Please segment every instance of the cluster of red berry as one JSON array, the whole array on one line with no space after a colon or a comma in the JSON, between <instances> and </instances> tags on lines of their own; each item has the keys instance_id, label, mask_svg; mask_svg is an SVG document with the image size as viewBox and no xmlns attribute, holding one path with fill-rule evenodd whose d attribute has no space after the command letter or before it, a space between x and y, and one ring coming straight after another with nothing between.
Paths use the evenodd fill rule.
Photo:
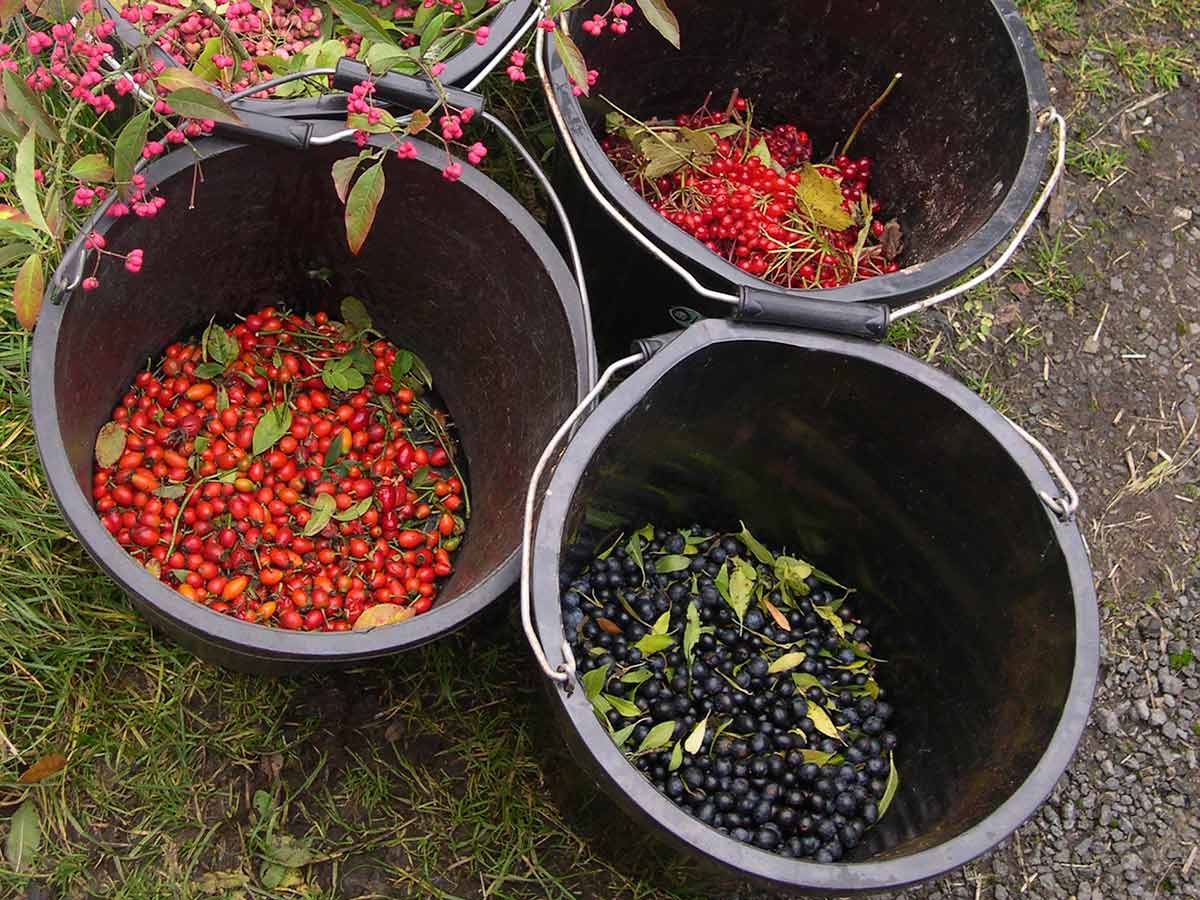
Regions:
<instances>
[{"instance_id":1,"label":"cluster of red berry","mask_svg":"<svg viewBox=\"0 0 1200 900\"><path fill-rule=\"evenodd\" d=\"M601 139L607 156L635 189L664 217L749 274L788 288L812 289L833 288L900 269L895 259L896 244L884 241L885 224L879 217L881 202L867 194L873 161L840 156L831 164L811 165L812 145L809 135L791 123L764 130L752 125L748 102L738 97L727 112L700 111L673 119L683 148L697 133L712 136L712 152L695 153L671 173L659 175L647 167L650 161L629 136L628 123ZM666 137L662 124L636 123L634 134L654 134L650 141Z\"/></svg>"},{"instance_id":2,"label":"cluster of red berry","mask_svg":"<svg viewBox=\"0 0 1200 900\"><path fill-rule=\"evenodd\" d=\"M432 381L422 363L410 352L368 335L369 326L334 323L323 312L306 319L267 306L228 330L212 325L199 341L172 343L154 369L140 372L98 438L93 496L101 521L118 542L167 584L218 613L289 629L345 631L374 605L389 604L391 622L428 611L453 568L452 556L461 542L469 507L446 415L427 400Z\"/></svg>"}]
</instances>

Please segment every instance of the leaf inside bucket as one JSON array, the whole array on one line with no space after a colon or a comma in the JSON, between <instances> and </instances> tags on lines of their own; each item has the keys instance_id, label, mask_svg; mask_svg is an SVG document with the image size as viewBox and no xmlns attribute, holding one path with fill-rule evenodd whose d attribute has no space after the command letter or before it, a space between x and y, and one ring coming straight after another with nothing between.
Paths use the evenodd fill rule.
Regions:
<instances>
[{"instance_id":1,"label":"leaf inside bucket","mask_svg":"<svg viewBox=\"0 0 1200 900\"><path fill-rule=\"evenodd\" d=\"M117 422L109 421L101 428L95 444L95 457L99 468L108 468L116 465L124 451L126 445L127 433Z\"/></svg>"}]
</instances>

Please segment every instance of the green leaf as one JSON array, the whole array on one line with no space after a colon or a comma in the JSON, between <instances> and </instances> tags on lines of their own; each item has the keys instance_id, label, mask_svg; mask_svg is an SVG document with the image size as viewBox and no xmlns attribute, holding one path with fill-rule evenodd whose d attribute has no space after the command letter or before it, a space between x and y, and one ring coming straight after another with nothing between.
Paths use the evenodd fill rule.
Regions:
<instances>
[{"instance_id":1,"label":"green leaf","mask_svg":"<svg viewBox=\"0 0 1200 900\"><path fill-rule=\"evenodd\" d=\"M607 664L602 667L591 670L583 675L581 679L585 692L586 697L591 701L600 696L606 683L611 664Z\"/></svg>"},{"instance_id":2,"label":"green leaf","mask_svg":"<svg viewBox=\"0 0 1200 900\"><path fill-rule=\"evenodd\" d=\"M728 604L730 602L729 579L729 571L728 562L723 562L714 580L714 584L723 598ZM693 589L693 593L698 592Z\"/></svg>"},{"instance_id":3,"label":"green leaf","mask_svg":"<svg viewBox=\"0 0 1200 900\"><path fill-rule=\"evenodd\" d=\"M639 534L632 534L626 545L626 550L630 556L635 562L644 575L645 571L644 560L642 550L642 540Z\"/></svg>"},{"instance_id":4,"label":"green leaf","mask_svg":"<svg viewBox=\"0 0 1200 900\"><path fill-rule=\"evenodd\" d=\"M670 626L670 611L668 610L657 619L652 628L652 633L656 635L664 635L668 633Z\"/></svg>"},{"instance_id":5,"label":"green leaf","mask_svg":"<svg viewBox=\"0 0 1200 900\"><path fill-rule=\"evenodd\" d=\"M93 183L110 181L113 176L113 170L104 154L94 153L83 156L74 163L68 171L71 176L80 180Z\"/></svg>"},{"instance_id":6,"label":"green leaf","mask_svg":"<svg viewBox=\"0 0 1200 900\"><path fill-rule=\"evenodd\" d=\"M667 721L653 727L643 740L637 752L641 753L662 748L670 742L676 726L676 721Z\"/></svg>"},{"instance_id":7,"label":"green leaf","mask_svg":"<svg viewBox=\"0 0 1200 900\"><path fill-rule=\"evenodd\" d=\"M703 720L696 725L684 743L684 749L690 754L696 755L701 749L707 728L708 719L707 715Z\"/></svg>"},{"instance_id":8,"label":"green leaf","mask_svg":"<svg viewBox=\"0 0 1200 900\"><path fill-rule=\"evenodd\" d=\"M661 651L671 646L675 643L673 638L668 635L660 634L649 634L644 637L635 644L635 648L641 651L644 656L648 656Z\"/></svg>"},{"instance_id":9,"label":"green leaf","mask_svg":"<svg viewBox=\"0 0 1200 900\"><path fill-rule=\"evenodd\" d=\"M33 254L27 258L18 271L12 290L12 300L18 320L24 328L32 330L37 320L42 305L44 293L44 273L41 255Z\"/></svg>"},{"instance_id":10,"label":"green leaf","mask_svg":"<svg viewBox=\"0 0 1200 900\"><path fill-rule=\"evenodd\" d=\"M338 435L333 441L332 439L324 457L323 464L323 468L331 468L345 451L342 439Z\"/></svg>"},{"instance_id":11,"label":"green leaf","mask_svg":"<svg viewBox=\"0 0 1200 900\"><path fill-rule=\"evenodd\" d=\"M196 366L194 372L195 377L202 379L210 379L218 377L225 372L226 366L220 363L214 362L207 362Z\"/></svg>"},{"instance_id":12,"label":"green leaf","mask_svg":"<svg viewBox=\"0 0 1200 900\"><path fill-rule=\"evenodd\" d=\"M166 99L176 114L190 118L208 119L233 125L240 125L244 124L233 109L222 99L204 88L183 87L170 92Z\"/></svg>"},{"instance_id":13,"label":"green leaf","mask_svg":"<svg viewBox=\"0 0 1200 900\"><path fill-rule=\"evenodd\" d=\"M197 76L207 83L216 80L222 72L212 61L213 56L220 54L222 43L221 37L211 37L206 40L201 53L192 67ZM260 57L257 61L261 64L264 61Z\"/></svg>"},{"instance_id":14,"label":"green leaf","mask_svg":"<svg viewBox=\"0 0 1200 900\"><path fill-rule=\"evenodd\" d=\"M378 18L366 7L350 0L329 0L329 6L345 26L375 43L395 47L399 47L384 22Z\"/></svg>"},{"instance_id":15,"label":"green leaf","mask_svg":"<svg viewBox=\"0 0 1200 900\"><path fill-rule=\"evenodd\" d=\"M313 855L310 849L304 844L297 841L289 836L279 837L277 845L267 848L266 856L276 863L290 869L300 868L309 864L313 861Z\"/></svg>"},{"instance_id":16,"label":"green leaf","mask_svg":"<svg viewBox=\"0 0 1200 900\"><path fill-rule=\"evenodd\" d=\"M753 597L756 574L752 566L739 561L729 579L729 604L740 620L743 618Z\"/></svg>"},{"instance_id":17,"label":"green leaf","mask_svg":"<svg viewBox=\"0 0 1200 900\"><path fill-rule=\"evenodd\" d=\"M813 574L813 567L804 561L786 556L780 556L774 562L774 572L777 580L787 588L793 590L801 596L807 595L810 590L805 580Z\"/></svg>"},{"instance_id":18,"label":"green leaf","mask_svg":"<svg viewBox=\"0 0 1200 900\"><path fill-rule=\"evenodd\" d=\"M746 159L754 158L758 158L766 168L773 168L773 161L765 138L761 138L748 153Z\"/></svg>"},{"instance_id":19,"label":"green leaf","mask_svg":"<svg viewBox=\"0 0 1200 900\"><path fill-rule=\"evenodd\" d=\"M821 766L825 765L831 761L837 754L833 752L825 752L808 748L800 750L805 763L812 763Z\"/></svg>"},{"instance_id":20,"label":"green leaf","mask_svg":"<svg viewBox=\"0 0 1200 900\"><path fill-rule=\"evenodd\" d=\"M41 845L42 833L39 813L33 799L28 797L11 816L5 848L6 856L14 871L19 873L30 868Z\"/></svg>"},{"instance_id":21,"label":"green leaf","mask_svg":"<svg viewBox=\"0 0 1200 900\"><path fill-rule=\"evenodd\" d=\"M331 173L337 195L340 201L345 205L349 193L351 181L361 160L361 156L339 159L332 164Z\"/></svg>"},{"instance_id":22,"label":"green leaf","mask_svg":"<svg viewBox=\"0 0 1200 900\"><path fill-rule=\"evenodd\" d=\"M749 530L743 521L742 524L742 530L738 536L741 541L759 561L770 566L775 566L775 556L763 545L759 542Z\"/></svg>"},{"instance_id":23,"label":"green leaf","mask_svg":"<svg viewBox=\"0 0 1200 900\"><path fill-rule=\"evenodd\" d=\"M806 657L806 653L799 651L795 651L784 655L773 661L768 668L768 674L773 674L790 671L803 663Z\"/></svg>"},{"instance_id":24,"label":"green leaf","mask_svg":"<svg viewBox=\"0 0 1200 900\"><path fill-rule=\"evenodd\" d=\"M698 607L694 601L689 604L686 615L686 622L683 646L685 655L690 667L693 657L694 649L701 633L701 628Z\"/></svg>"},{"instance_id":25,"label":"green leaf","mask_svg":"<svg viewBox=\"0 0 1200 900\"><path fill-rule=\"evenodd\" d=\"M556 52L563 63L568 75L584 96L588 95L590 89L587 76L588 70L582 53L576 44L560 27L553 32L553 36Z\"/></svg>"},{"instance_id":26,"label":"green leaf","mask_svg":"<svg viewBox=\"0 0 1200 900\"><path fill-rule=\"evenodd\" d=\"M644 715L643 711L638 708L637 704L626 699L607 694L602 695L615 710L624 717L631 718L639 718Z\"/></svg>"},{"instance_id":27,"label":"green leaf","mask_svg":"<svg viewBox=\"0 0 1200 900\"><path fill-rule=\"evenodd\" d=\"M900 786L900 777L894 761L894 754L890 753L889 758L890 770L884 793L878 805L878 815L881 819L890 806Z\"/></svg>"},{"instance_id":28,"label":"green leaf","mask_svg":"<svg viewBox=\"0 0 1200 900\"><path fill-rule=\"evenodd\" d=\"M398 47L377 43L370 47L366 56L366 63L371 73L377 75L385 74L401 63L407 63L411 64L415 62L409 51Z\"/></svg>"},{"instance_id":29,"label":"green leaf","mask_svg":"<svg viewBox=\"0 0 1200 900\"><path fill-rule=\"evenodd\" d=\"M163 70L156 78L158 85L167 91L172 92L189 87L208 93L212 89L208 81L193 71L179 66L170 66Z\"/></svg>"},{"instance_id":30,"label":"green leaf","mask_svg":"<svg viewBox=\"0 0 1200 900\"><path fill-rule=\"evenodd\" d=\"M343 321L350 326L354 335L360 335L372 328L373 323L364 303L359 299L353 296L347 296L341 301L340 308ZM345 339L350 340L349 335ZM373 357L371 361L373 369Z\"/></svg>"},{"instance_id":31,"label":"green leaf","mask_svg":"<svg viewBox=\"0 0 1200 900\"><path fill-rule=\"evenodd\" d=\"M361 500L345 510L335 513L333 517L336 521L342 522L355 520L362 516L371 506L373 501L373 497L368 497Z\"/></svg>"},{"instance_id":32,"label":"green leaf","mask_svg":"<svg viewBox=\"0 0 1200 900\"><path fill-rule=\"evenodd\" d=\"M145 110L127 122L117 137L114 155L114 181L121 184L129 183L146 141L151 114L151 110Z\"/></svg>"},{"instance_id":33,"label":"green leaf","mask_svg":"<svg viewBox=\"0 0 1200 900\"><path fill-rule=\"evenodd\" d=\"M669 574L687 569L690 565L691 561L689 557L681 555L667 555L654 560L654 568L657 574Z\"/></svg>"},{"instance_id":34,"label":"green leaf","mask_svg":"<svg viewBox=\"0 0 1200 900\"><path fill-rule=\"evenodd\" d=\"M807 673L792 673L793 681L800 692L803 693L813 686L820 688L824 691L824 687L814 675Z\"/></svg>"},{"instance_id":35,"label":"green leaf","mask_svg":"<svg viewBox=\"0 0 1200 900\"><path fill-rule=\"evenodd\" d=\"M373 355L364 348L360 346L354 348L345 355L351 366L361 374L366 375L373 375L375 359Z\"/></svg>"},{"instance_id":36,"label":"green leaf","mask_svg":"<svg viewBox=\"0 0 1200 900\"><path fill-rule=\"evenodd\" d=\"M799 202L812 219L819 224L837 231L845 230L855 224L851 214L842 207L843 198L842 189L834 179L826 177L812 163L805 163L801 173L801 179L794 192Z\"/></svg>"},{"instance_id":37,"label":"green leaf","mask_svg":"<svg viewBox=\"0 0 1200 900\"><path fill-rule=\"evenodd\" d=\"M56 142L61 140L53 120L43 109L37 95L22 78L15 75L12 71L5 68L2 79L5 101L8 108L33 131L43 138Z\"/></svg>"},{"instance_id":38,"label":"green leaf","mask_svg":"<svg viewBox=\"0 0 1200 900\"><path fill-rule=\"evenodd\" d=\"M627 726L612 734L612 739L618 747L623 747L625 743L639 724L635 722Z\"/></svg>"},{"instance_id":39,"label":"green leaf","mask_svg":"<svg viewBox=\"0 0 1200 900\"><path fill-rule=\"evenodd\" d=\"M668 771L676 771L682 764L683 748L681 742L676 742L673 748L668 767Z\"/></svg>"},{"instance_id":40,"label":"green leaf","mask_svg":"<svg viewBox=\"0 0 1200 900\"><path fill-rule=\"evenodd\" d=\"M108 468L116 465L125 449L127 438L127 432L116 423L109 421L100 430L95 444L94 453L97 464L101 468Z\"/></svg>"},{"instance_id":41,"label":"green leaf","mask_svg":"<svg viewBox=\"0 0 1200 900\"><path fill-rule=\"evenodd\" d=\"M671 44L678 50L681 46L679 22L664 0L637 0L638 6L649 23Z\"/></svg>"},{"instance_id":42,"label":"green leaf","mask_svg":"<svg viewBox=\"0 0 1200 900\"><path fill-rule=\"evenodd\" d=\"M835 738L840 738L840 734L824 708L818 704L809 701L806 715L812 720L817 730L828 737Z\"/></svg>"},{"instance_id":43,"label":"green leaf","mask_svg":"<svg viewBox=\"0 0 1200 900\"><path fill-rule=\"evenodd\" d=\"M846 626L843 620L828 606L813 604L812 609L818 616L830 624L842 640L846 639Z\"/></svg>"},{"instance_id":44,"label":"green leaf","mask_svg":"<svg viewBox=\"0 0 1200 900\"><path fill-rule=\"evenodd\" d=\"M258 421L253 433L252 456L259 456L274 445L290 429L292 422L292 412L286 404L282 404L270 407Z\"/></svg>"},{"instance_id":45,"label":"green leaf","mask_svg":"<svg viewBox=\"0 0 1200 900\"><path fill-rule=\"evenodd\" d=\"M171 484L167 485L163 485L153 491L154 495L163 499L177 499L183 496L187 493L187 487L183 484Z\"/></svg>"},{"instance_id":46,"label":"green leaf","mask_svg":"<svg viewBox=\"0 0 1200 900\"><path fill-rule=\"evenodd\" d=\"M398 381L410 372L413 366L414 360L414 356L411 351L404 349L399 349L397 353L390 370L390 373L394 381Z\"/></svg>"},{"instance_id":47,"label":"green leaf","mask_svg":"<svg viewBox=\"0 0 1200 900\"><path fill-rule=\"evenodd\" d=\"M213 323L206 329L202 338L202 344L205 355L224 367L226 367L237 359L241 351L240 343L221 326Z\"/></svg>"},{"instance_id":48,"label":"green leaf","mask_svg":"<svg viewBox=\"0 0 1200 900\"><path fill-rule=\"evenodd\" d=\"M564 12L579 5L584 0L551 0L546 14L551 18L555 18Z\"/></svg>"},{"instance_id":49,"label":"green leaf","mask_svg":"<svg viewBox=\"0 0 1200 900\"><path fill-rule=\"evenodd\" d=\"M639 685L649 680L653 677L653 672L645 668L638 668L627 672L620 677L620 682L627 684Z\"/></svg>"},{"instance_id":50,"label":"green leaf","mask_svg":"<svg viewBox=\"0 0 1200 900\"><path fill-rule=\"evenodd\" d=\"M269 890L273 890L279 886L282 882L287 873L286 867L265 860L260 870L260 880L263 886Z\"/></svg>"},{"instance_id":51,"label":"green leaf","mask_svg":"<svg viewBox=\"0 0 1200 900\"><path fill-rule=\"evenodd\" d=\"M218 386L216 394L216 409L218 412L222 412L229 407L230 403L229 399L228 392L224 386Z\"/></svg>"},{"instance_id":52,"label":"green leaf","mask_svg":"<svg viewBox=\"0 0 1200 900\"><path fill-rule=\"evenodd\" d=\"M301 533L308 538L320 532L329 522L336 510L336 503L332 495L324 493L317 496L312 509L310 519Z\"/></svg>"},{"instance_id":53,"label":"green leaf","mask_svg":"<svg viewBox=\"0 0 1200 900\"><path fill-rule=\"evenodd\" d=\"M427 51L433 42L442 35L444 29L453 15L447 10L436 15L422 28L419 41L419 46L422 51Z\"/></svg>"},{"instance_id":54,"label":"green leaf","mask_svg":"<svg viewBox=\"0 0 1200 900\"><path fill-rule=\"evenodd\" d=\"M351 190L346 203L345 221L348 243L352 254L357 255L361 249L372 227L379 204L383 196L385 185L385 178L381 162L376 162L358 177Z\"/></svg>"},{"instance_id":55,"label":"green leaf","mask_svg":"<svg viewBox=\"0 0 1200 900\"><path fill-rule=\"evenodd\" d=\"M51 230L44 217L39 200L34 172L36 165L36 133L32 130L27 132L18 145L15 160L15 188L24 210L32 225L47 233ZM6 69L3 74L7 76L11 73Z\"/></svg>"}]
</instances>

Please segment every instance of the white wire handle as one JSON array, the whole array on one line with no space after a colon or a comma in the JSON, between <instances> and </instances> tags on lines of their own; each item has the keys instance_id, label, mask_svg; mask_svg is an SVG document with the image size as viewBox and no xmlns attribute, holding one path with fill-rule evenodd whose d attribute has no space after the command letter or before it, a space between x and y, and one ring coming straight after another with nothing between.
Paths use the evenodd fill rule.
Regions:
<instances>
[{"instance_id":1,"label":"white wire handle","mask_svg":"<svg viewBox=\"0 0 1200 900\"><path fill-rule=\"evenodd\" d=\"M643 363L647 357L640 353L619 360L608 367L590 392L560 426L542 453L533 471L526 496L523 525L520 592L520 607L522 626L528 643L540 668L547 677L562 684L569 694L572 690L577 665L568 641L564 640L562 646L564 663L556 668L550 665L534 627L531 609L531 580L533 525L539 485L546 468L560 444L576 423L602 393L614 376L624 369Z\"/></svg>"}]
</instances>

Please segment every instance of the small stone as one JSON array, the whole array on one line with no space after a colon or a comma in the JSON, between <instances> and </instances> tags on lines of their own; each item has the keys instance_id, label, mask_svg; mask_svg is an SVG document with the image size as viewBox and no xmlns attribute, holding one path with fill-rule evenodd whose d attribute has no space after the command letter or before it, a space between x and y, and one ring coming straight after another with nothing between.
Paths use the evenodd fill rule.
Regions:
<instances>
[{"instance_id":1,"label":"small stone","mask_svg":"<svg viewBox=\"0 0 1200 900\"><path fill-rule=\"evenodd\" d=\"M1120 729L1119 721L1116 713L1110 710L1101 709L1099 712L1099 726L1102 732L1109 735L1114 735L1118 733Z\"/></svg>"},{"instance_id":2,"label":"small stone","mask_svg":"<svg viewBox=\"0 0 1200 900\"><path fill-rule=\"evenodd\" d=\"M1177 739L1178 735L1178 728L1172 721L1166 721L1162 727L1162 732L1165 738L1173 741Z\"/></svg>"},{"instance_id":3,"label":"small stone","mask_svg":"<svg viewBox=\"0 0 1200 900\"><path fill-rule=\"evenodd\" d=\"M1184 687L1183 681L1176 676L1169 674L1163 674L1159 676L1160 686L1163 692L1169 695L1178 696L1183 693Z\"/></svg>"},{"instance_id":4,"label":"small stone","mask_svg":"<svg viewBox=\"0 0 1200 900\"><path fill-rule=\"evenodd\" d=\"M1117 293L1122 293L1125 289L1123 278L1120 276L1114 276L1110 278L1110 290Z\"/></svg>"},{"instance_id":5,"label":"small stone","mask_svg":"<svg viewBox=\"0 0 1200 900\"><path fill-rule=\"evenodd\" d=\"M1164 269L1169 270L1174 267L1176 259L1174 253L1166 253L1161 256L1158 261L1159 265Z\"/></svg>"},{"instance_id":6,"label":"small stone","mask_svg":"<svg viewBox=\"0 0 1200 900\"><path fill-rule=\"evenodd\" d=\"M1148 307L1143 306L1139 309L1138 314L1140 319L1147 321L1151 318L1152 310Z\"/></svg>"},{"instance_id":7,"label":"small stone","mask_svg":"<svg viewBox=\"0 0 1200 900\"><path fill-rule=\"evenodd\" d=\"M1134 704L1134 708L1138 719L1144 722L1149 720L1150 716L1150 709L1145 699L1137 699Z\"/></svg>"},{"instance_id":8,"label":"small stone","mask_svg":"<svg viewBox=\"0 0 1200 900\"><path fill-rule=\"evenodd\" d=\"M1150 724L1156 727L1160 727L1167 723L1167 717L1165 712L1160 709L1151 710L1150 720Z\"/></svg>"},{"instance_id":9,"label":"small stone","mask_svg":"<svg viewBox=\"0 0 1200 900\"><path fill-rule=\"evenodd\" d=\"M1175 206L1172 211L1174 216L1184 221L1191 221L1193 214L1192 210L1188 208L1179 206Z\"/></svg>"}]
</instances>

